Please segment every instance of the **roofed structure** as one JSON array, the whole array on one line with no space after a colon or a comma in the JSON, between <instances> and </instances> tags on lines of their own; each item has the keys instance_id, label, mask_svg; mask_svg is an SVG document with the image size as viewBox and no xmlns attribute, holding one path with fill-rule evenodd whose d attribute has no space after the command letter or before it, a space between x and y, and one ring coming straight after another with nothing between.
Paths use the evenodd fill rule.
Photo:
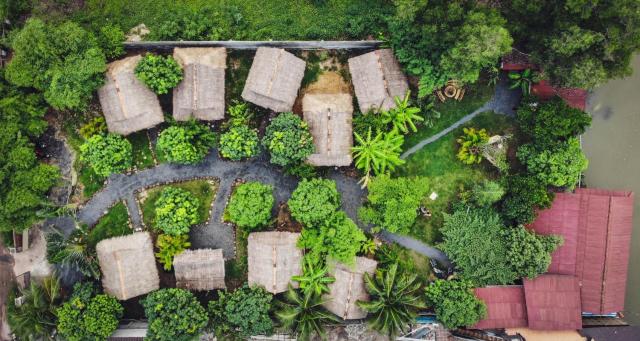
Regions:
<instances>
[{"instance_id":1,"label":"roofed structure","mask_svg":"<svg viewBox=\"0 0 640 341\"><path fill-rule=\"evenodd\" d=\"M543 274L532 280L524 279L524 289L526 301L528 325L530 329L553 330L578 329L582 328L580 294L580 288L578 278L574 276L562 275Z\"/></svg>"},{"instance_id":2,"label":"roofed structure","mask_svg":"<svg viewBox=\"0 0 640 341\"><path fill-rule=\"evenodd\" d=\"M586 90L578 88L559 88L552 86L546 79L532 85L531 92L542 100L548 100L555 96L558 96L562 98L568 106L585 111L586 105L586 101L588 94Z\"/></svg>"},{"instance_id":3,"label":"roofed structure","mask_svg":"<svg viewBox=\"0 0 640 341\"><path fill-rule=\"evenodd\" d=\"M175 48L173 56L182 67L184 71L184 78L173 91L173 117L179 121L185 121L194 118L201 120L219 120L224 118L225 108L225 82L226 48Z\"/></svg>"},{"instance_id":4,"label":"roofed structure","mask_svg":"<svg viewBox=\"0 0 640 341\"><path fill-rule=\"evenodd\" d=\"M475 295L480 299L484 301L487 307L487 317L476 324L472 328L481 329L495 329L524 327L528 326L525 296L523 285L498 285L479 288L475 288Z\"/></svg>"},{"instance_id":5,"label":"roofed structure","mask_svg":"<svg viewBox=\"0 0 640 341\"><path fill-rule=\"evenodd\" d=\"M164 121L163 113L158 99L155 93L138 80L134 73L135 68L142 57L139 54L110 63L107 70L105 84L97 91L109 132L125 135L141 130L150 128Z\"/></svg>"},{"instance_id":6,"label":"roofed structure","mask_svg":"<svg viewBox=\"0 0 640 341\"><path fill-rule=\"evenodd\" d=\"M186 250L175 257L173 261L173 265L175 272L176 282L176 286L184 289L201 291L225 288L225 266L222 249L198 249L196 250Z\"/></svg>"},{"instance_id":7,"label":"roofed structure","mask_svg":"<svg viewBox=\"0 0 640 341\"><path fill-rule=\"evenodd\" d=\"M356 257L355 265L351 266L335 262L330 265L330 275L335 278L335 282L328 285L330 292L322 297L326 300L323 305L326 309L345 320L356 319L362 319L367 316L367 312L358 307L356 303L358 300L365 301L369 301L369 296L366 290L364 279L364 273L374 274L377 267L377 261L363 257Z\"/></svg>"},{"instance_id":8,"label":"roofed structure","mask_svg":"<svg viewBox=\"0 0 640 341\"><path fill-rule=\"evenodd\" d=\"M382 49L351 58L348 60L352 81L359 106L361 112L365 113L371 110L376 111L385 111L395 107L395 97L404 97L406 93L409 89L407 79L402 70L391 49Z\"/></svg>"},{"instance_id":9,"label":"roofed structure","mask_svg":"<svg viewBox=\"0 0 640 341\"><path fill-rule=\"evenodd\" d=\"M304 120L308 123L313 139L315 148L315 152L309 156L307 162L315 166L348 166L352 163L351 148L353 146L352 121L353 108L351 95L347 94L305 94L302 102Z\"/></svg>"},{"instance_id":10,"label":"roofed structure","mask_svg":"<svg viewBox=\"0 0 640 341\"><path fill-rule=\"evenodd\" d=\"M109 294L120 300L126 300L159 289L159 279L153 249L153 241L148 232L137 232L129 235L102 240L96 246L97 255L102 272L102 282L105 293Z\"/></svg>"},{"instance_id":11,"label":"roofed structure","mask_svg":"<svg viewBox=\"0 0 640 341\"><path fill-rule=\"evenodd\" d=\"M304 75L306 65L305 61L282 49L262 47L258 48L242 93L242 98L247 101L263 107L268 108L276 112L286 112L291 111L294 103Z\"/></svg>"},{"instance_id":12,"label":"roofed structure","mask_svg":"<svg viewBox=\"0 0 640 341\"><path fill-rule=\"evenodd\" d=\"M538 67L530 61L529 55L512 48L512 51L501 58L501 69L507 71L522 71L528 69L535 69Z\"/></svg>"},{"instance_id":13,"label":"roofed structure","mask_svg":"<svg viewBox=\"0 0 640 341\"><path fill-rule=\"evenodd\" d=\"M303 255L301 250L295 246L300 235L299 233L281 232L254 232L249 235L248 240L248 281L250 285L261 285L269 292L275 294L286 291L290 283L297 288L297 282L291 282L291 277L302 274L301 260Z\"/></svg>"}]
</instances>

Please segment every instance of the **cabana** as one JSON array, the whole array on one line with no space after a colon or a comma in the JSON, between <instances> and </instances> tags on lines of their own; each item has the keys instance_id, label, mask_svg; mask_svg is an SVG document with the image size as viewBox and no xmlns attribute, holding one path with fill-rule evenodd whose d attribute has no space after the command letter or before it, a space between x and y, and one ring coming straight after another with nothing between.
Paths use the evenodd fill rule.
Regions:
<instances>
[{"instance_id":1,"label":"cabana","mask_svg":"<svg viewBox=\"0 0 640 341\"><path fill-rule=\"evenodd\" d=\"M335 282L329 284L329 294L324 295L325 302L323 305L326 309L345 320L358 319L362 319L367 316L367 312L358 307L356 303L358 300L365 301L369 301L369 296L366 290L364 279L364 274L367 273L374 275L377 265L376 261L363 257L357 257L355 264L351 266L339 263L334 263L330 265L330 275L335 278Z\"/></svg>"},{"instance_id":2,"label":"cabana","mask_svg":"<svg viewBox=\"0 0 640 341\"><path fill-rule=\"evenodd\" d=\"M247 101L262 107L270 109L276 112L286 112L291 111L294 103L304 75L306 65L305 61L282 49L261 47L258 48L242 93L242 98Z\"/></svg>"},{"instance_id":3,"label":"cabana","mask_svg":"<svg viewBox=\"0 0 640 341\"><path fill-rule=\"evenodd\" d=\"M306 94L303 99L303 109L304 119L308 124L313 138L315 149L315 153L311 154L307 161L314 166L347 166L352 163L351 148L353 144L352 129L352 118L353 108L351 95L347 94Z\"/></svg>"},{"instance_id":4,"label":"cabana","mask_svg":"<svg viewBox=\"0 0 640 341\"><path fill-rule=\"evenodd\" d=\"M222 249L199 249L197 250L187 250L176 256L173 261L176 280L176 286L184 289L201 291L225 288L225 266Z\"/></svg>"},{"instance_id":5,"label":"cabana","mask_svg":"<svg viewBox=\"0 0 640 341\"><path fill-rule=\"evenodd\" d=\"M173 91L173 117L178 121L184 121L194 118L200 120L220 120L224 118L225 108L225 82L226 48L175 48L173 55L176 60L182 67L184 71L184 78Z\"/></svg>"},{"instance_id":6,"label":"cabana","mask_svg":"<svg viewBox=\"0 0 640 341\"><path fill-rule=\"evenodd\" d=\"M102 272L102 282L105 293L109 294L120 300L127 300L159 289L159 279L153 249L152 239L148 232L139 232L128 235L102 240L97 244L96 248L98 259Z\"/></svg>"},{"instance_id":7,"label":"cabana","mask_svg":"<svg viewBox=\"0 0 640 341\"><path fill-rule=\"evenodd\" d=\"M138 80L134 73L135 68L142 57L139 54L110 63L106 75L105 85L98 90L98 94L103 113L110 132L125 135L141 130L150 128L164 121L163 113L158 99L155 93Z\"/></svg>"},{"instance_id":8,"label":"cabana","mask_svg":"<svg viewBox=\"0 0 640 341\"><path fill-rule=\"evenodd\" d=\"M301 261L303 255L301 250L295 246L300 235L299 233L281 232L254 232L249 235L248 240L248 281L250 285L261 285L269 292L275 294L286 291L290 283L296 288L298 283L290 281L292 276L302 275Z\"/></svg>"}]
</instances>

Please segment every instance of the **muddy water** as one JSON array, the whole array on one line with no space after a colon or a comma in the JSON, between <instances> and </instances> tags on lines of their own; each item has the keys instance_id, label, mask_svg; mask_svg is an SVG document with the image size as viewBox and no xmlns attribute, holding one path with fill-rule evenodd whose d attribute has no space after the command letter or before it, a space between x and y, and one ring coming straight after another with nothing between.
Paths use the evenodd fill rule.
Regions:
<instances>
[{"instance_id":1,"label":"muddy water","mask_svg":"<svg viewBox=\"0 0 640 341\"><path fill-rule=\"evenodd\" d=\"M640 325L640 55L636 55L633 61L634 74L624 79L610 81L603 86L596 89L590 97L587 111L593 114L593 123L591 128L583 137L583 148L590 162L589 168L586 173L586 182L588 186L615 189L626 189L634 191L636 195L633 232L626 297L626 320L635 325Z\"/></svg>"}]
</instances>

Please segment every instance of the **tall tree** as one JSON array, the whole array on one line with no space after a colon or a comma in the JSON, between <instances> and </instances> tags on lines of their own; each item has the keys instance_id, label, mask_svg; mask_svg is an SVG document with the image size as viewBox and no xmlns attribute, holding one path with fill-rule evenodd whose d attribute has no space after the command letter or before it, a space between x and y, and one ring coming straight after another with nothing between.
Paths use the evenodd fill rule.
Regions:
<instances>
[{"instance_id":1,"label":"tall tree","mask_svg":"<svg viewBox=\"0 0 640 341\"><path fill-rule=\"evenodd\" d=\"M474 295L473 290L474 286L470 281L460 280L443 280L439 279L427 285L426 292L427 301L434 309L439 320L446 328L453 329L461 327L470 327L486 316L487 312L485 304Z\"/></svg>"},{"instance_id":2,"label":"tall tree","mask_svg":"<svg viewBox=\"0 0 640 341\"><path fill-rule=\"evenodd\" d=\"M42 284L39 284L34 281L24 290L19 293L25 298L21 306L16 306L14 300L10 298L8 306L7 318L12 331L22 340L55 340L54 332L56 328L56 309L59 303L60 293L60 286L58 280L52 277L48 277L43 280Z\"/></svg>"}]
</instances>

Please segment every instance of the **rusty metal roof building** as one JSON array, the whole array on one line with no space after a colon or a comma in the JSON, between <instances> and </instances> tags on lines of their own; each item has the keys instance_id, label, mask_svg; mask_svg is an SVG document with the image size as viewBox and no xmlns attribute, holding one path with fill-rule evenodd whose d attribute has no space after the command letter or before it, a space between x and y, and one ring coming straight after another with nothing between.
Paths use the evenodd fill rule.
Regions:
<instances>
[{"instance_id":1,"label":"rusty metal roof building","mask_svg":"<svg viewBox=\"0 0 640 341\"><path fill-rule=\"evenodd\" d=\"M524 279L524 290L526 302L528 325L530 329L553 330L578 329L582 328L580 294L580 289L578 277L567 275L561 275L543 274L532 280Z\"/></svg>"},{"instance_id":2,"label":"rusty metal roof building","mask_svg":"<svg viewBox=\"0 0 640 341\"><path fill-rule=\"evenodd\" d=\"M475 289L475 295L480 299L484 301L487 307L487 317L472 327L478 329L488 329L509 328L524 327L528 326L525 296L523 285L497 285L495 286L489 286Z\"/></svg>"}]
</instances>

